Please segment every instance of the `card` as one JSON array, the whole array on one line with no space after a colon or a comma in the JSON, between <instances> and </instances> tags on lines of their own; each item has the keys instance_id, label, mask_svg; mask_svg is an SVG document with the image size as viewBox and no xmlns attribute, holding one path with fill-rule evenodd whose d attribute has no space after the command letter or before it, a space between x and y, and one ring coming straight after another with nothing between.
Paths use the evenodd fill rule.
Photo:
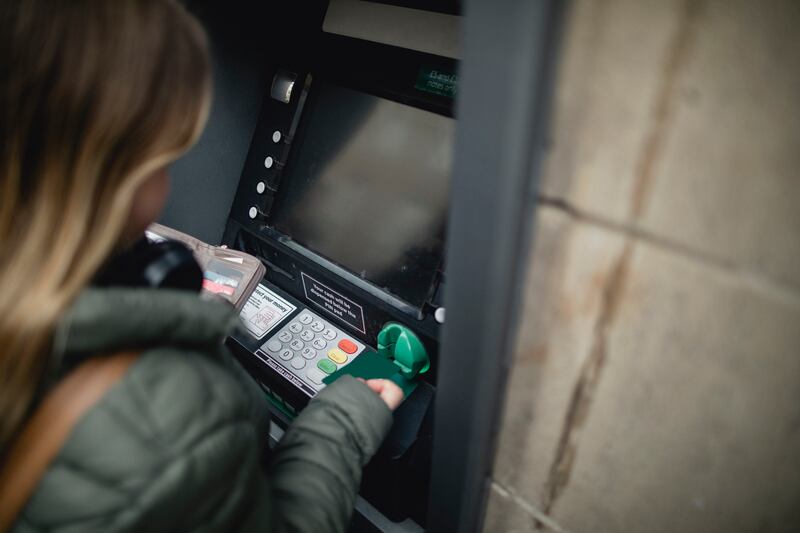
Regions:
<instances>
[{"instance_id":1,"label":"card","mask_svg":"<svg viewBox=\"0 0 800 533\"><path fill-rule=\"evenodd\" d=\"M403 391L406 398L413 392L417 385L416 381L411 381L400 374L400 370L398 366L385 357L380 355L373 350L367 349L352 361L329 376L323 379L324 383L329 384L345 374L364 379L372 379L376 378L389 379L397 384Z\"/></svg>"},{"instance_id":2,"label":"card","mask_svg":"<svg viewBox=\"0 0 800 533\"><path fill-rule=\"evenodd\" d=\"M243 277L242 273L217 260L211 260L204 272L203 289L214 294L222 294L232 297L235 293Z\"/></svg>"}]
</instances>

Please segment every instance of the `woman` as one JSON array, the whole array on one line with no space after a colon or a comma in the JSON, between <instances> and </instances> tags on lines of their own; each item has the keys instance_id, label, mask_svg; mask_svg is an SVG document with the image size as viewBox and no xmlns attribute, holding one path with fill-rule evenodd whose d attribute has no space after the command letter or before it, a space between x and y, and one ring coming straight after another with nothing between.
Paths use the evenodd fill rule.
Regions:
<instances>
[{"instance_id":1,"label":"woman","mask_svg":"<svg viewBox=\"0 0 800 533\"><path fill-rule=\"evenodd\" d=\"M142 353L120 381L80 419L16 521L14 531L342 531L347 525L360 479L360 471L385 436L402 393L390 382L361 383L345 377L324 390L291 426L265 468L258 461L266 444L268 416L263 395L221 344L239 320L227 304L203 301L192 291L91 287L102 265L137 240L162 209L168 187L167 166L195 142L209 113L210 85L207 44L201 27L181 6L171 0L0 0L0 280L0 461L52 386L84 359L133 349Z\"/></svg>"}]
</instances>

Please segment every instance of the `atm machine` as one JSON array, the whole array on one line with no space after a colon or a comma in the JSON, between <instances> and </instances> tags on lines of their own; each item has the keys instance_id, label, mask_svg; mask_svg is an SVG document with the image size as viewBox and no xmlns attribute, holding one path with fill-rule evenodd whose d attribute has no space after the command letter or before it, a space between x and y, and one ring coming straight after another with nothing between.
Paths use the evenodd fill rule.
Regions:
<instances>
[{"instance_id":1,"label":"atm machine","mask_svg":"<svg viewBox=\"0 0 800 533\"><path fill-rule=\"evenodd\" d=\"M241 313L248 332L232 337L230 345L243 364L259 380L273 404L277 424L284 425L325 385L324 378L370 352L397 341L415 342L419 364L400 359L395 362L417 386L395 414L394 430L364 474L364 498L392 520L424 523L427 507L432 434L431 407L435 390L439 329L445 317L441 298L446 280L443 257L454 129L453 108L457 76L455 59L321 31L329 25L305 11L292 30L307 36L304 45L272 59L265 67L267 85L222 242L261 258L269 274Z\"/></svg>"},{"instance_id":2,"label":"atm machine","mask_svg":"<svg viewBox=\"0 0 800 533\"><path fill-rule=\"evenodd\" d=\"M247 330L227 340L234 354L260 384L271 403L275 437L336 372L371 353L386 356L415 388L396 412L392 432L365 471L353 529L359 531L472 530L478 526L486 497L485 475L491 465L492 435L502 398L502 359L495 363L458 343L484 345L492 334L502 355L512 326L515 300L507 295L524 256L522 224L492 219L493 197L515 218L523 221L533 159L491 173L514 173L510 188L477 182L453 181L460 164L465 176L508 155L505 145L470 163L458 162L456 100L460 90L458 40L463 23L459 3L451 0L343 0L273 3L196 1L188 4L208 26L215 63L215 104L206 132L197 147L173 167L173 194L162 221L210 242L219 242L259 257L267 267L267 275L241 313ZM509 2L520 5L499 17L492 8L475 8L472 13L486 13L488 28L476 23L473 35L503 33L523 13L547 15L517 32L543 36L532 57L541 58L552 35L540 30L550 18L549 2L535 2L538 12L525 2ZM512 129L534 144L536 127L514 121L512 107L484 122L486 135ZM530 94L514 94L505 104L535 102L544 63L534 63L517 83L531 87ZM504 254L506 274L498 291L488 270L468 272L493 260L493 251ZM450 328L450 357L443 360L444 323L463 323L469 317L489 324L458 333ZM487 142L461 136L461 150L476 157ZM493 299L502 300L504 311L483 316ZM492 43L502 55L520 43ZM467 220L483 218L481 226L469 230ZM457 292L451 286L451 266L455 266ZM475 82L476 103L484 88ZM498 98L510 87L495 88ZM493 68L504 63L487 57ZM445 291L452 312L445 312ZM481 297L488 307L474 306ZM469 237L480 239L472 249ZM458 244L447 248L454 235Z\"/></svg>"}]
</instances>

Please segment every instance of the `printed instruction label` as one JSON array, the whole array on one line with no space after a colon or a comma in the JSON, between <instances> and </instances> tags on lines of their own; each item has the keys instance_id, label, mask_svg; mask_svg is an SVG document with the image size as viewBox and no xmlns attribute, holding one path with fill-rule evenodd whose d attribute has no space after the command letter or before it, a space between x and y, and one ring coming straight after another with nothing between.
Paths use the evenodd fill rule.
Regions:
<instances>
[{"instance_id":1,"label":"printed instruction label","mask_svg":"<svg viewBox=\"0 0 800 533\"><path fill-rule=\"evenodd\" d=\"M302 391L310 397L314 397L317 392L290 371L284 367L263 350L260 349L256 351L256 355L273 370Z\"/></svg>"},{"instance_id":2,"label":"printed instruction label","mask_svg":"<svg viewBox=\"0 0 800 533\"><path fill-rule=\"evenodd\" d=\"M295 310L295 306L271 291L264 285L259 284L243 307L240 317L249 333L257 339L261 339L287 316Z\"/></svg>"},{"instance_id":3,"label":"printed instruction label","mask_svg":"<svg viewBox=\"0 0 800 533\"><path fill-rule=\"evenodd\" d=\"M306 297L311 302L334 317L350 325L362 333L366 334L363 308L359 305L334 290L312 278L302 271L301 276Z\"/></svg>"}]
</instances>

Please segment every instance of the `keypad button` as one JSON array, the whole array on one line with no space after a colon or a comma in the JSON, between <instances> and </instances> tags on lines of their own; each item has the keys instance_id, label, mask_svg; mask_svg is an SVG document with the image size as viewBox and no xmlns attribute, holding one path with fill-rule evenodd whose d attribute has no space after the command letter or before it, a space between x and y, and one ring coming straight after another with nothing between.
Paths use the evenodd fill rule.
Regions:
<instances>
[{"instance_id":1,"label":"keypad button","mask_svg":"<svg viewBox=\"0 0 800 533\"><path fill-rule=\"evenodd\" d=\"M318 332L322 332L325 328L325 327L322 322L318 321L314 321L310 326L313 331Z\"/></svg>"},{"instance_id":2,"label":"keypad button","mask_svg":"<svg viewBox=\"0 0 800 533\"><path fill-rule=\"evenodd\" d=\"M302 325L298 322L294 322L289 325L289 330L293 333L299 333L303 329Z\"/></svg>"},{"instance_id":3,"label":"keypad button","mask_svg":"<svg viewBox=\"0 0 800 533\"><path fill-rule=\"evenodd\" d=\"M312 342L312 346L317 349L320 350L324 349L327 345L327 343L324 339L320 338L317 338Z\"/></svg>"},{"instance_id":4,"label":"keypad button","mask_svg":"<svg viewBox=\"0 0 800 533\"><path fill-rule=\"evenodd\" d=\"M304 358L308 359L312 359L316 357L317 353L317 351L311 348L307 347L302 350L301 354Z\"/></svg>"},{"instance_id":5,"label":"keypad button","mask_svg":"<svg viewBox=\"0 0 800 533\"><path fill-rule=\"evenodd\" d=\"M341 350L348 354L354 354L358 349L357 345L348 339L343 339L339 341L338 346Z\"/></svg>"},{"instance_id":6,"label":"keypad button","mask_svg":"<svg viewBox=\"0 0 800 533\"><path fill-rule=\"evenodd\" d=\"M329 328L327 328L322 332L322 336L328 340L332 340L336 338L337 334L333 329Z\"/></svg>"},{"instance_id":7,"label":"keypad button","mask_svg":"<svg viewBox=\"0 0 800 533\"><path fill-rule=\"evenodd\" d=\"M275 353L279 352L282 347L282 346L281 342L275 339L272 339L266 343L266 347L268 351Z\"/></svg>"},{"instance_id":8,"label":"keypad button","mask_svg":"<svg viewBox=\"0 0 800 533\"><path fill-rule=\"evenodd\" d=\"M313 317L310 314L306 313L302 313L298 318L299 321L303 324L309 324L313 321Z\"/></svg>"},{"instance_id":9,"label":"keypad button","mask_svg":"<svg viewBox=\"0 0 800 533\"><path fill-rule=\"evenodd\" d=\"M347 354L337 348L335 348L328 351L328 357L334 362L338 364L343 364L348 360Z\"/></svg>"},{"instance_id":10,"label":"keypad button","mask_svg":"<svg viewBox=\"0 0 800 533\"><path fill-rule=\"evenodd\" d=\"M293 358L294 354L294 352L288 349L283 349L279 354L280 358L287 361Z\"/></svg>"},{"instance_id":11,"label":"keypad button","mask_svg":"<svg viewBox=\"0 0 800 533\"><path fill-rule=\"evenodd\" d=\"M316 367L309 367L306 372L306 376L308 380L317 385L321 385L326 374L322 372Z\"/></svg>"},{"instance_id":12,"label":"keypad button","mask_svg":"<svg viewBox=\"0 0 800 533\"><path fill-rule=\"evenodd\" d=\"M291 366L295 369L299 369L297 370L304 368L306 365L306 361L302 358L299 357L295 357L295 358L291 360Z\"/></svg>"},{"instance_id":13,"label":"keypad button","mask_svg":"<svg viewBox=\"0 0 800 533\"><path fill-rule=\"evenodd\" d=\"M323 359L318 361L317 366L318 368L327 374L330 374L336 371L336 365L328 359Z\"/></svg>"},{"instance_id":14,"label":"keypad button","mask_svg":"<svg viewBox=\"0 0 800 533\"><path fill-rule=\"evenodd\" d=\"M289 345L293 350L297 351L302 350L305 346L305 345L302 341L298 339L295 339L291 341Z\"/></svg>"},{"instance_id":15,"label":"keypad button","mask_svg":"<svg viewBox=\"0 0 800 533\"><path fill-rule=\"evenodd\" d=\"M283 342L288 342L292 340L292 334L288 331L283 330L278 336L278 339Z\"/></svg>"},{"instance_id":16,"label":"keypad button","mask_svg":"<svg viewBox=\"0 0 800 533\"><path fill-rule=\"evenodd\" d=\"M311 330L305 329L307 330L303 330L300 334L300 338L305 341L309 341L313 340L314 336L314 334Z\"/></svg>"}]
</instances>

